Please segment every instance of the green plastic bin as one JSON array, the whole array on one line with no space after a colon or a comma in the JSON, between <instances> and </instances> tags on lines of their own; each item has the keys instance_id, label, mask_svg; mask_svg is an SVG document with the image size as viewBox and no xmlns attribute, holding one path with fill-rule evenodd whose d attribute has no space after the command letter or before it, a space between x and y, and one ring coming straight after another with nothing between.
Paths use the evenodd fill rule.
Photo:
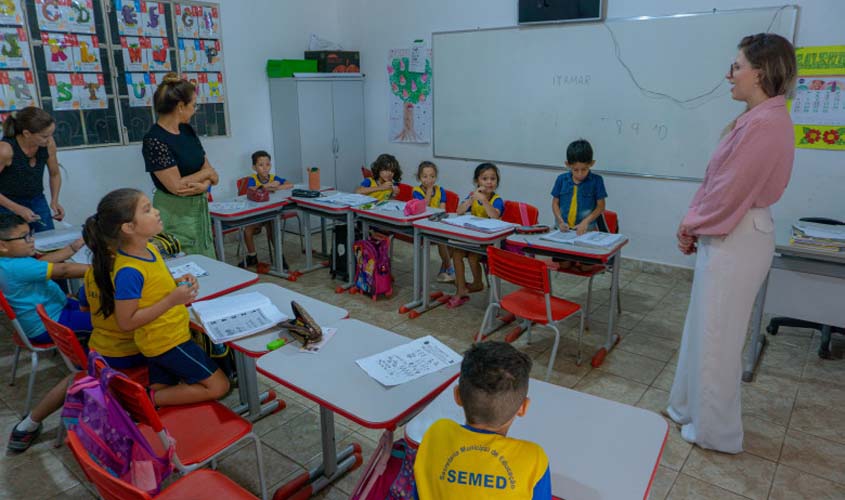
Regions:
<instances>
[{"instance_id":1,"label":"green plastic bin","mask_svg":"<svg viewBox=\"0 0 845 500\"><path fill-rule=\"evenodd\" d=\"M301 60L293 59L271 60L267 60L266 70L269 78L279 78L292 77L294 73L317 73L317 60Z\"/></svg>"}]
</instances>

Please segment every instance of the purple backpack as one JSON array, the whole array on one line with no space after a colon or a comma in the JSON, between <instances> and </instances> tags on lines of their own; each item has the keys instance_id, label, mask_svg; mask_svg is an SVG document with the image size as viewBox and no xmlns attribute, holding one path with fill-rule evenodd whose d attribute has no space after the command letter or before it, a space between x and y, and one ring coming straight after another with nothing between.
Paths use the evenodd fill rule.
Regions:
<instances>
[{"instance_id":1,"label":"purple backpack","mask_svg":"<svg viewBox=\"0 0 845 500\"><path fill-rule=\"evenodd\" d=\"M371 296L375 299L379 295L390 296L393 290L390 263L390 240L386 238L371 238L369 239L356 241L353 246L356 264L355 269L355 286L360 292Z\"/></svg>"},{"instance_id":2,"label":"purple backpack","mask_svg":"<svg viewBox=\"0 0 845 500\"><path fill-rule=\"evenodd\" d=\"M65 426L76 433L87 452L95 461L111 474L152 495L160 491L162 483L173 470L170 459L173 452L172 445L168 450L168 455L163 457L158 456L128 413L110 391L108 382L115 377L126 376L110 368L96 351L89 351L88 375L74 382L67 391L62 417ZM105 365L97 379L95 368L96 362Z\"/></svg>"}]
</instances>

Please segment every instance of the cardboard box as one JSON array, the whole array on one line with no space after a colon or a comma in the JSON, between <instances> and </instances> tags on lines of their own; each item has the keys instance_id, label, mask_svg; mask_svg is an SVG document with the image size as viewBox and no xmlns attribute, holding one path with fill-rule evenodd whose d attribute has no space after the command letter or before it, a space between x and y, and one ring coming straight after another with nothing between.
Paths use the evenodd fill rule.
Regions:
<instances>
[{"instance_id":1,"label":"cardboard box","mask_svg":"<svg viewBox=\"0 0 845 500\"><path fill-rule=\"evenodd\" d=\"M275 60L267 60L266 72L269 78L279 78L292 77L294 73L314 73L318 72L318 66L317 61L311 60L295 60L291 59Z\"/></svg>"},{"instance_id":2,"label":"cardboard box","mask_svg":"<svg viewBox=\"0 0 845 500\"><path fill-rule=\"evenodd\" d=\"M317 72L336 72L341 73L345 72L352 73L360 72L360 53L357 51L305 51L304 55L306 60L317 60Z\"/></svg>"}]
</instances>

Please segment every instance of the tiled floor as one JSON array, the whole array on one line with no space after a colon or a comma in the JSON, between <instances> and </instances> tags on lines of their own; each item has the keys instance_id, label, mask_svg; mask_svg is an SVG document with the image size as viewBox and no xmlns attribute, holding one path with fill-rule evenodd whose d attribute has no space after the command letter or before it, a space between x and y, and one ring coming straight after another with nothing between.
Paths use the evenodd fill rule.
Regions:
<instances>
[{"instance_id":1,"label":"tiled floor","mask_svg":"<svg viewBox=\"0 0 845 500\"><path fill-rule=\"evenodd\" d=\"M651 499L845 499L845 366L842 344L834 345L834 360L820 360L815 353L819 339L805 330L784 329L770 340L755 381L742 387L746 453L734 456L705 451L685 443L673 425L652 489ZM576 332L574 322L565 331L551 381L584 392L657 411L665 407L675 365L691 282L664 274L642 273L624 266L621 274L623 314L618 322L623 339L599 369L592 369L587 361L577 368L574 363ZM393 263L397 289L391 299L374 301L358 296L336 293L326 270L308 274L293 282L262 278L349 309L351 316L414 338L432 333L458 351L467 348L481 321L486 298L477 293L469 303L454 312L441 307L413 321L397 313L399 306L410 299L410 254L408 244L397 243ZM19 456L0 456L0 498L91 498L95 497L66 447L52 448L58 419L56 414L46 421L44 434L32 448ZM255 424L264 446L264 463L271 490L319 460L319 413L315 404L262 378L264 387L273 387L287 403L286 409ZM25 355L21 361L15 386L7 385L13 350L7 331L0 334L0 429L6 433L20 419L30 363ZM598 277L595 284L592 331L585 336L585 361L605 335L609 278ZM257 491L253 449L248 445L220 461L220 470L253 491ZM366 458L375 446L380 434L337 417L339 446L354 440L362 444ZM534 376L543 377L552 340L540 327L529 346L524 337L515 344L535 358ZM46 358L40 363L36 394L42 394L60 378L65 370L57 358ZM586 297L586 282L578 277L555 276L555 292L578 302ZM348 498L360 469L320 494L319 498ZM288 237L287 259L295 269L301 260L298 239Z\"/></svg>"}]
</instances>

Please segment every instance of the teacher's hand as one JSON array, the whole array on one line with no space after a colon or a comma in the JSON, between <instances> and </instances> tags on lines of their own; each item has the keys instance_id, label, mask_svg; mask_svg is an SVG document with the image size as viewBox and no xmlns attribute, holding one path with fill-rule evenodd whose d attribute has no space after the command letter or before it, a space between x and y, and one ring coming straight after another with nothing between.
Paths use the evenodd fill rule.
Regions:
<instances>
[{"instance_id":1,"label":"teacher's hand","mask_svg":"<svg viewBox=\"0 0 845 500\"><path fill-rule=\"evenodd\" d=\"M678 240L678 249L685 255L689 255L696 252L696 246L698 238L691 233L689 228L682 223L679 227L676 235Z\"/></svg>"},{"instance_id":2,"label":"teacher's hand","mask_svg":"<svg viewBox=\"0 0 845 500\"><path fill-rule=\"evenodd\" d=\"M18 205L13 211L16 214L23 218L28 223L34 222L40 220L40 216L30 209L22 205Z\"/></svg>"},{"instance_id":3,"label":"teacher's hand","mask_svg":"<svg viewBox=\"0 0 845 500\"><path fill-rule=\"evenodd\" d=\"M59 221L63 220L64 216L65 216L65 212L62 206L57 202L53 202L50 206L53 212L52 218Z\"/></svg>"}]
</instances>

